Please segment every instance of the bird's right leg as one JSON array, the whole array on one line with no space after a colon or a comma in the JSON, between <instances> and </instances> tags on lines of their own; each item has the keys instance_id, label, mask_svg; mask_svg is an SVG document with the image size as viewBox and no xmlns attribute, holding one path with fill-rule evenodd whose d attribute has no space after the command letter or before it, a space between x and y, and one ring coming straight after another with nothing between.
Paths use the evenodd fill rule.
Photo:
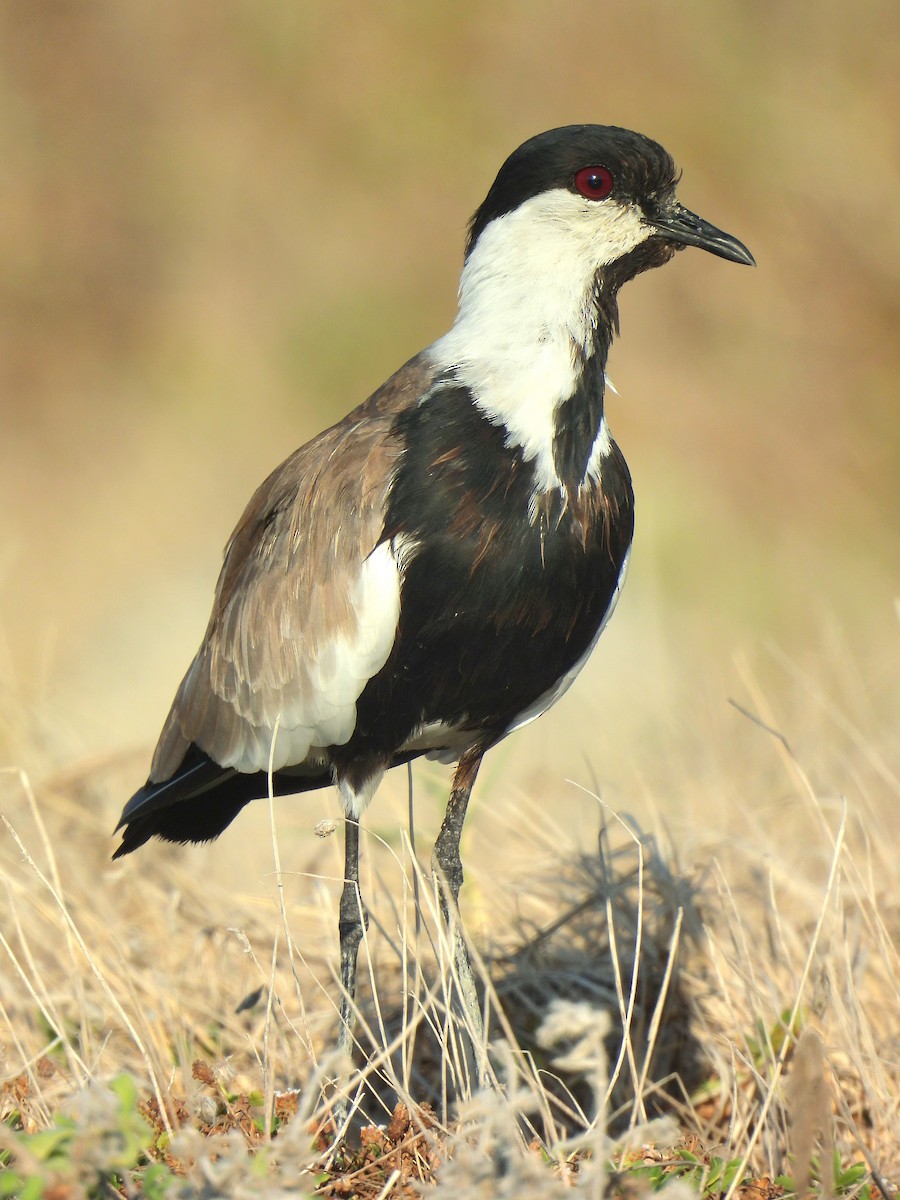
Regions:
<instances>
[{"instance_id":1,"label":"bird's right leg","mask_svg":"<svg viewBox=\"0 0 900 1200\"><path fill-rule=\"evenodd\" d=\"M485 1033L474 973L461 923L458 905L459 892L463 881L463 872L460 854L460 841L467 806L484 751L479 745L467 751L459 761L453 780L446 814L434 848L432 863L437 880L442 917L452 943L456 982L463 1014L467 1023L475 1065L474 1073L479 1085L483 1084L485 1071Z\"/></svg>"},{"instance_id":2,"label":"bird's right leg","mask_svg":"<svg viewBox=\"0 0 900 1200\"><path fill-rule=\"evenodd\" d=\"M352 1059L358 953L361 940L368 925L368 915L362 900L359 888L359 821L349 815L345 822L345 854L344 881L339 908L340 974L342 989L337 1047L343 1058ZM348 1108L348 1098L342 1095L335 1107L335 1118L338 1128L344 1123Z\"/></svg>"}]
</instances>

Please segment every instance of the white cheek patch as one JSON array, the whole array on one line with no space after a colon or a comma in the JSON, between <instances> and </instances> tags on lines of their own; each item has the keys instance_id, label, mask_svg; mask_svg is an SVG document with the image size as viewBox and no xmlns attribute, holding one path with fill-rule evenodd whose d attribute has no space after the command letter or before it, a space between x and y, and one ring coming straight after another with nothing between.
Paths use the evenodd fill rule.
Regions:
<instances>
[{"instance_id":1,"label":"white cheek patch","mask_svg":"<svg viewBox=\"0 0 900 1200\"><path fill-rule=\"evenodd\" d=\"M529 199L516 210L492 221L483 231L465 264L460 285L460 309L454 328L431 347L434 358L472 392L475 402L489 418L506 427L508 444L520 445L526 458L534 462L540 491L560 486L552 455L555 410L573 394L583 359L592 353L595 319L593 288L597 270L626 254L654 234L638 208L609 200L592 202L561 188Z\"/></svg>"},{"instance_id":2,"label":"white cheek patch","mask_svg":"<svg viewBox=\"0 0 900 1200\"><path fill-rule=\"evenodd\" d=\"M582 201L582 210L585 237L589 244L589 252L595 256L595 267L607 265L629 253L654 234L654 230L646 222L640 209L633 205L621 205L611 198L600 202Z\"/></svg>"}]
</instances>

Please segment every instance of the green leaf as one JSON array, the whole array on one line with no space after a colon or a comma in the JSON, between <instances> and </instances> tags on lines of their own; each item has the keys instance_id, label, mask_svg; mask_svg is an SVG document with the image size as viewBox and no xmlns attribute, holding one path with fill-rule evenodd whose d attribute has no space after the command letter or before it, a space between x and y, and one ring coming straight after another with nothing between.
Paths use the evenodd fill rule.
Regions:
<instances>
[{"instance_id":1,"label":"green leaf","mask_svg":"<svg viewBox=\"0 0 900 1200\"><path fill-rule=\"evenodd\" d=\"M129 1075L123 1072L114 1077L108 1084L111 1091L118 1096L120 1103L120 1111L129 1113L136 1112L138 1103L138 1092L135 1080Z\"/></svg>"},{"instance_id":2,"label":"green leaf","mask_svg":"<svg viewBox=\"0 0 900 1200\"><path fill-rule=\"evenodd\" d=\"M24 1136L30 1153L40 1160L46 1162L53 1158L61 1155L65 1146L73 1139L75 1132L75 1122L68 1118L56 1117L56 1123L53 1127Z\"/></svg>"},{"instance_id":3,"label":"green leaf","mask_svg":"<svg viewBox=\"0 0 900 1200\"><path fill-rule=\"evenodd\" d=\"M686 1149L682 1148L676 1150L676 1156L686 1162L694 1164L698 1164L701 1162L700 1158Z\"/></svg>"},{"instance_id":4,"label":"green leaf","mask_svg":"<svg viewBox=\"0 0 900 1200\"><path fill-rule=\"evenodd\" d=\"M845 1169L841 1168L839 1151L835 1150L834 1184L839 1190L849 1190L856 1186L866 1176L867 1168L864 1163L853 1163Z\"/></svg>"},{"instance_id":5,"label":"green leaf","mask_svg":"<svg viewBox=\"0 0 900 1200\"><path fill-rule=\"evenodd\" d=\"M164 1200L175 1177L167 1165L160 1163L155 1163L148 1167L140 1176L142 1193L146 1200Z\"/></svg>"},{"instance_id":6,"label":"green leaf","mask_svg":"<svg viewBox=\"0 0 900 1200\"><path fill-rule=\"evenodd\" d=\"M25 1182L24 1177L14 1170L8 1169L4 1169L0 1174L0 1197L17 1197L21 1195L21 1190Z\"/></svg>"},{"instance_id":7,"label":"green leaf","mask_svg":"<svg viewBox=\"0 0 900 1200\"><path fill-rule=\"evenodd\" d=\"M27 1179L19 1192L15 1193L15 1200L43 1200L45 1188L45 1181L43 1177L38 1174Z\"/></svg>"}]
</instances>

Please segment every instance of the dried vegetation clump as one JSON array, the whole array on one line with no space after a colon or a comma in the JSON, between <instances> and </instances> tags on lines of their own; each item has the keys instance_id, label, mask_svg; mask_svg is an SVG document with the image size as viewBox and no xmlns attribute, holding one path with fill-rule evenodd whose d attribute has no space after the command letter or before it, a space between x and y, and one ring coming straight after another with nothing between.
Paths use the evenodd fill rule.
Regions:
<instances>
[{"instance_id":1,"label":"dried vegetation clump","mask_svg":"<svg viewBox=\"0 0 900 1200\"><path fill-rule=\"evenodd\" d=\"M22 773L4 774L3 868L8 905L2 928L2 1167L0 1195L52 1195L58 1200L105 1195L276 1197L301 1190L331 1196L419 1195L422 1187L451 1196L543 1196L573 1190L627 1197L675 1185L694 1195L772 1198L796 1193L870 1200L896 1195L898 1128L897 1032L900 926L888 834L880 826L872 779L864 779L865 814L815 788L785 740L760 731L792 789L782 828L756 846L742 837L695 840L696 868L684 866L666 839L604 809L594 849L560 850L557 829L527 821L539 811L520 802L539 868L512 879L471 871L475 945L490 1043L484 1087L477 1087L452 1005L452 965L430 881L405 838L398 848L370 840L372 922L364 949L370 990L360 998L358 1054L349 1075L332 1054L337 986L330 972L334 886L312 905L302 892L317 882L311 863L299 878L282 875L268 902L194 873L204 851L159 850L145 873L103 863L101 809L114 771L46 782L36 794ZM352 1120L344 1140L336 1140L329 1106L343 1077L353 1100ZM886 760L870 746L864 758L880 779ZM558 863L553 873L541 866L543 848ZM797 826L806 839L777 845ZM219 906L229 924L210 923Z\"/></svg>"}]
</instances>

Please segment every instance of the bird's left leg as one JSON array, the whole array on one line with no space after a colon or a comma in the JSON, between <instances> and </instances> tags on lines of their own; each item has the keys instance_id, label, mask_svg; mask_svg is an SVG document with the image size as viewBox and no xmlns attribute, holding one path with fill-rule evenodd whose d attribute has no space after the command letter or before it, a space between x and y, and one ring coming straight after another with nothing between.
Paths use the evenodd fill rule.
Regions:
<instances>
[{"instance_id":1,"label":"bird's left leg","mask_svg":"<svg viewBox=\"0 0 900 1200\"><path fill-rule=\"evenodd\" d=\"M340 974L342 989L337 1049L344 1059L352 1061L356 1007L357 964L359 948L369 924L368 912L362 899L359 882L360 818L375 792L385 772L386 764L376 758L362 758L351 754L342 760L335 751L333 755L333 773L345 819L344 826L344 876L339 908ZM343 1094L334 1105L334 1115L338 1129L344 1124L349 1110L349 1098Z\"/></svg>"},{"instance_id":2,"label":"bird's left leg","mask_svg":"<svg viewBox=\"0 0 900 1200\"><path fill-rule=\"evenodd\" d=\"M485 749L478 746L469 749L460 759L454 775L447 810L432 854L432 868L437 878L442 917L451 937L457 979L463 1010L468 1022L477 1064L478 1084L483 1083L485 1046L484 1028L473 971L459 916L458 898L463 879L463 872L460 854L460 840L468 803Z\"/></svg>"}]
</instances>

